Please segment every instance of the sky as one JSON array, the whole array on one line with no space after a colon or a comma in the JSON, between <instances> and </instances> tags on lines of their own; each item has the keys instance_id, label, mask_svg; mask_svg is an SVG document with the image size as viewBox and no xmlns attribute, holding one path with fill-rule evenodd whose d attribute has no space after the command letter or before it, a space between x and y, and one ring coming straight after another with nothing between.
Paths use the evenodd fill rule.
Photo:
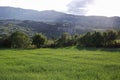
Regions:
<instances>
[{"instance_id":1,"label":"sky","mask_svg":"<svg viewBox=\"0 0 120 80\"><path fill-rule=\"evenodd\" d=\"M83 15L90 16L88 15L101 16L105 16L109 17L114 16L120 16L120 0L0 0L0 6L4 6L17 7L27 9L32 9L41 11L46 10L54 10L67 13L78 15Z\"/></svg>"}]
</instances>

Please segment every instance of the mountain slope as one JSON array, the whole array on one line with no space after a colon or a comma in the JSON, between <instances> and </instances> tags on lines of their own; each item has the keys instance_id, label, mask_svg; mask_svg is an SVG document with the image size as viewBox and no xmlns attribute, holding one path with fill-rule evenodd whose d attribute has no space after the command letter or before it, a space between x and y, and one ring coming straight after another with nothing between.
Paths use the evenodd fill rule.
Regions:
<instances>
[{"instance_id":1,"label":"mountain slope","mask_svg":"<svg viewBox=\"0 0 120 80\"><path fill-rule=\"evenodd\" d=\"M46 22L61 23L66 23L72 25L74 27L78 26L77 27L77 28L81 27L83 28L87 27L88 29L88 27L99 28L106 28L104 29L111 28L120 28L120 18L118 17L114 17L108 18L110 17L96 16L79 16L68 14L63 13L50 10L46 11L40 11L25 9L18 8L8 7L0 7L0 19L9 19L24 20L30 20L39 21Z\"/></svg>"},{"instance_id":2,"label":"mountain slope","mask_svg":"<svg viewBox=\"0 0 120 80\"><path fill-rule=\"evenodd\" d=\"M81 29L77 29L71 26L65 25L67 24L53 23L55 24L51 23L47 23L35 21L25 20L24 21L20 20L0 20L0 34L4 36L4 35L8 35L13 32L19 30L24 32L30 35L32 35L32 34L37 32L42 33L49 37L54 37L52 36L56 37L60 37L58 36L60 35L64 32L67 32L71 34L72 34L76 33L81 34L92 30L90 29L84 29L84 30L80 28Z\"/></svg>"},{"instance_id":3,"label":"mountain slope","mask_svg":"<svg viewBox=\"0 0 120 80\"><path fill-rule=\"evenodd\" d=\"M115 29L120 29L120 17L112 17L94 16L79 16L68 14L63 13L54 11L52 10L44 11L40 11L25 9L9 7L0 7L0 27L2 30L3 26L5 27L10 24L14 25L14 27L21 28L24 30L34 32L41 32L49 36L59 35L64 32L68 32L72 34L75 33L84 33L90 31L98 30L102 30ZM7 27L9 30L10 31L9 27L7 26Z\"/></svg>"},{"instance_id":4,"label":"mountain slope","mask_svg":"<svg viewBox=\"0 0 120 80\"><path fill-rule=\"evenodd\" d=\"M46 11L48 10L45 11L40 11L25 9L18 8L8 7L0 7L0 19L11 19L24 20L28 20L43 21L53 21L60 17L61 16L66 14L58 12L51 10Z\"/></svg>"}]
</instances>

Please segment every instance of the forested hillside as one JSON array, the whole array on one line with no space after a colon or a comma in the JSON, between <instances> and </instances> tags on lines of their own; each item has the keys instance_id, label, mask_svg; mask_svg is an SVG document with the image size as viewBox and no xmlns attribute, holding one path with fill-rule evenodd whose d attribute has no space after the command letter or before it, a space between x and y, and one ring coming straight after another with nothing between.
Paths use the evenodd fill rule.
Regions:
<instances>
[{"instance_id":1,"label":"forested hillside","mask_svg":"<svg viewBox=\"0 0 120 80\"><path fill-rule=\"evenodd\" d=\"M120 18L118 17L112 17L94 16L80 16L68 14L63 13L55 11L50 10L46 11L38 11L25 9L9 7L0 7L0 34L7 34L13 31L17 30L21 30L25 32L30 34L30 35L35 32L40 32L48 36L56 36L60 35L64 32L67 32L71 34L77 33L80 34L85 33L89 31L104 31L110 29L120 29Z\"/></svg>"}]
</instances>

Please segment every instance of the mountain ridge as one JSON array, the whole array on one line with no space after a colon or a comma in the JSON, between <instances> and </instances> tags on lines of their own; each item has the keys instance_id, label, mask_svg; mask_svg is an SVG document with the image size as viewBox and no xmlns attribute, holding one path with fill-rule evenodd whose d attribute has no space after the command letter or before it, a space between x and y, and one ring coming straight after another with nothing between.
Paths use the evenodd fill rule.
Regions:
<instances>
[{"instance_id":1,"label":"mountain ridge","mask_svg":"<svg viewBox=\"0 0 120 80\"><path fill-rule=\"evenodd\" d=\"M67 32L72 34L77 33L84 33L89 31L93 31L102 30L102 31L112 29L120 29L120 17L113 17L97 16L81 16L69 14L66 14L64 13L51 10L39 11L29 9L25 9L9 7L0 7L0 26L6 26L4 25L13 23L12 24L17 27L22 27L30 29L32 29L32 31L46 33L44 34L49 35L49 33L51 33L50 35L55 35L55 34L59 35L64 32Z\"/></svg>"},{"instance_id":2,"label":"mountain ridge","mask_svg":"<svg viewBox=\"0 0 120 80\"><path fill-rule=\"evenodd\" d=\"M19 15L21 17L20 15L21 15L23 16L26 15L26 17L30 14L31 15L35 16L35 15L39 17L40 16L41 17L40 14L42 14L43 15L44 14L44 15L54 15L54 14L59 16L62 16L65 15L65 16L68 15L73 17L104 17L104 18L113 18L113 17L106 17L106 16L81 16L81 15L73 15L73 14L67 14L67 13L59 12L54 10L44 10L44 11L32 10L32 9L23 9L24 8L8 7L8 6L2 6L2 7L0 7L0 11L1 13L0 13L0 19L2 17L1 14L6 16L7 18L6 19L15 19L11 17L15 17L15 14ZM34 20L34 19L21 19L21 20ZM10 18L7 17L9 14ZM39 21L39 20L35 20L35 21ZM47 17L50 17L50 16L47 16ZM14 15L12 13L14 13ZM48 12L49 14L47 14ZM118 17L118 16L115 16ZM10 13L8 14L8 13ZM29 16L29 17L31 17ZM5 13L5 14L4 14ZM39 15L39 16L38 16ZM19 20L19 19L18 19Z\"/></svg>"}]
</instances>

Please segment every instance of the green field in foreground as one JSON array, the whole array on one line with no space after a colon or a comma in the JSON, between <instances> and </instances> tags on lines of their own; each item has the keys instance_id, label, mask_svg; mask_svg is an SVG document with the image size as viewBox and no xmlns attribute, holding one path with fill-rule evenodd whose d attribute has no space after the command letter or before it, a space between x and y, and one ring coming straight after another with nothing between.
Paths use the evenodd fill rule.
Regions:
<instances>
[{"instance_id":1,"label":"green field in foreground","mask_svg":"<svg viewBox=\"0 0 120 80\"><path fill-rule=\"evenodd\" d=\"M47 48L41 49L32 49L28 50L16 49L0 49L0 80L120 80L120 49L93 49L87 48L89 49L80 48L78 49L74 47L69 47L71 48L65 48L51 49Z\"/></svg>"}]
</instances>

